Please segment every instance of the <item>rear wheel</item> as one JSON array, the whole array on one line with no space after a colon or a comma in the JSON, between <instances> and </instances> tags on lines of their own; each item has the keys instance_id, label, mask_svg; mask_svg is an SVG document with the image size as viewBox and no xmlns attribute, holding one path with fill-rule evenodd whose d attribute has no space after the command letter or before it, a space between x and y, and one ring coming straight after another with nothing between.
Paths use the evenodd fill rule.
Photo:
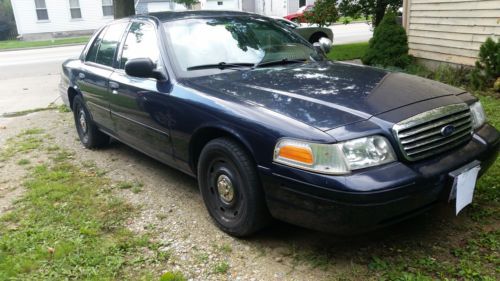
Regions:
<instances>
[{"instance_id":1,"label":"rear wheel","mask_svg":"<svg viewBox=\"0 0 500 281\"><path fill-rule=\"evenodd\" d=\"M317 32L313 34L312 34L308 41L312 44L319 41L319 39L324 38L322 37L328 38L328 37L325 33L321 32Z\"/></svg>"},{"instance_id":2,"label":"rear wheel","mask_svg":"<svg viewBox=\"0 0 500 281\"><path fill-rule=\"evenodd\" d=\"M109 136L101 132L92 120L88 110L87 109L81 96L77 94L73 101L73 109L75 124L81 143L87 148L96 148L101 147L109 143Z\"/></svg>"},{"instance_id":3,"label":"rear wheel","mask_svg":"<svg viewBox=\"0 0 500 281\"><path fill-rule=\"evenodd\" d=\"M204 147L201 153L198 165L198 180L200 188L207 210L219 228L231 235L241 237L251 235L263 227L271 220L265 202L264 196L256 170L256 166L245 150L236 142L227 138L220 138L211 141Z\"/></svg>"}]
</instances>

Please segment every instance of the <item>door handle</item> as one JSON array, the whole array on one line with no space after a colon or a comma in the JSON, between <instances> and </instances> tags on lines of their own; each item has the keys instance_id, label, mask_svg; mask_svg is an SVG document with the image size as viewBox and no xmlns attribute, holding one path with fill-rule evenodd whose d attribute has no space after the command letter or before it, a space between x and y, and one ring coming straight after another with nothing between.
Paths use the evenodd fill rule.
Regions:
<instances>
[{"instance_id":1,"label":"door handle","mask_svg":"<svg viewBox=\"0 0 500 281\"><path fill-rule=\"evenodd\" d=\"M80 79L85 79L85 74L83 73L79 73L78 76Z\"/></svg>"},{"instance_id":2,"label":"door handle","mask_svg":"<svg viewBox=\"0 0 500 281\"><path fill-rule=\"evenodd\" d=\"M116 94L114 95L118 94L117 89L119 88L119 84L117 82L111 81L110 80L109 85L110 89L112 90L112 94Z\"/></svg>"}]
</instances>

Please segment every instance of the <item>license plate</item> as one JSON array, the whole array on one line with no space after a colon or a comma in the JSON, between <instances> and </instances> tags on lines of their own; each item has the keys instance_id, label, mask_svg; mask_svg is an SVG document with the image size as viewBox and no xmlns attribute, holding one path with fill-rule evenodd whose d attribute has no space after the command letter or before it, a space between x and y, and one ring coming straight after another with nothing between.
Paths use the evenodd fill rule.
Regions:
<instances>
[{"instance_id":1,"label":"license plate","mask_svg":"<svg viewBox=\"0 0 500 281\"><path fill-rule=\"evenodd\" d=\"M472 202L475 186L479 170L480 170L480 161L473 161L473 162L454 171L449 174L454 179L449 199L450 201L455 199L455 209L456 215L466 206Z\"/></svg>"}]
</instances>

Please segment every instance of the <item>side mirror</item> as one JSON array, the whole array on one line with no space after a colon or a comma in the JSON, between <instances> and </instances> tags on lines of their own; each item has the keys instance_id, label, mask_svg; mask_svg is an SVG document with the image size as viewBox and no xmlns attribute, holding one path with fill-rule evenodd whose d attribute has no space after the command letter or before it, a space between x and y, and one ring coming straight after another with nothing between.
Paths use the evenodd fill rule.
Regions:
<instances>
[{"instance_id":1,"label":"side mirror","mask_svg":"<svg viewBox=\"0 0 500 281\"><path fill-rule=\"evenodd\" d=\"M152 78L159 79L163 78L161 74L155 70L156 66L151 60L150 58L135 58L128 60L125 64L125 73L130 76L142 78Z\"/></svg>"},{"instance_id":2,"label":"side mirror","mask_svg":"<svg viewBox=\"0 0 500 281\"><path fill-rule=\"evenodd\" d=\"M325 54L329 53L330 49L331 50L333 43L329 38L323 37L319 39L319 41L314 43L313 46L317 49L318 49Z\"/></svg>"}]
</instances>

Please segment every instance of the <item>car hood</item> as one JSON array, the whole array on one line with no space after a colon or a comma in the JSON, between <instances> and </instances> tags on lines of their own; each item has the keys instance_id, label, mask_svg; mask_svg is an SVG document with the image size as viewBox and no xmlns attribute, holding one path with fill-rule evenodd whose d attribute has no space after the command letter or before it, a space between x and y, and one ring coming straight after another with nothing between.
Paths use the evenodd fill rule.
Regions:
<instances>
[{"instance_id":1,"label":"car hood","mask_svg":"<svg viewBox=\"0 0 500 281\"><path fill-rule=\"evenodd\" d=\"M381 69L338 62L316 62L297 65L227 72L213 75L190 78L186 80L188 86L222 99L231 97L250 104L263 107L295 119L322 130L326 130L367 119L375 115L414 103L443 96L460 94L462 90L434 81L406 74L386 71Z\"/></svg>"}]
</instances>

